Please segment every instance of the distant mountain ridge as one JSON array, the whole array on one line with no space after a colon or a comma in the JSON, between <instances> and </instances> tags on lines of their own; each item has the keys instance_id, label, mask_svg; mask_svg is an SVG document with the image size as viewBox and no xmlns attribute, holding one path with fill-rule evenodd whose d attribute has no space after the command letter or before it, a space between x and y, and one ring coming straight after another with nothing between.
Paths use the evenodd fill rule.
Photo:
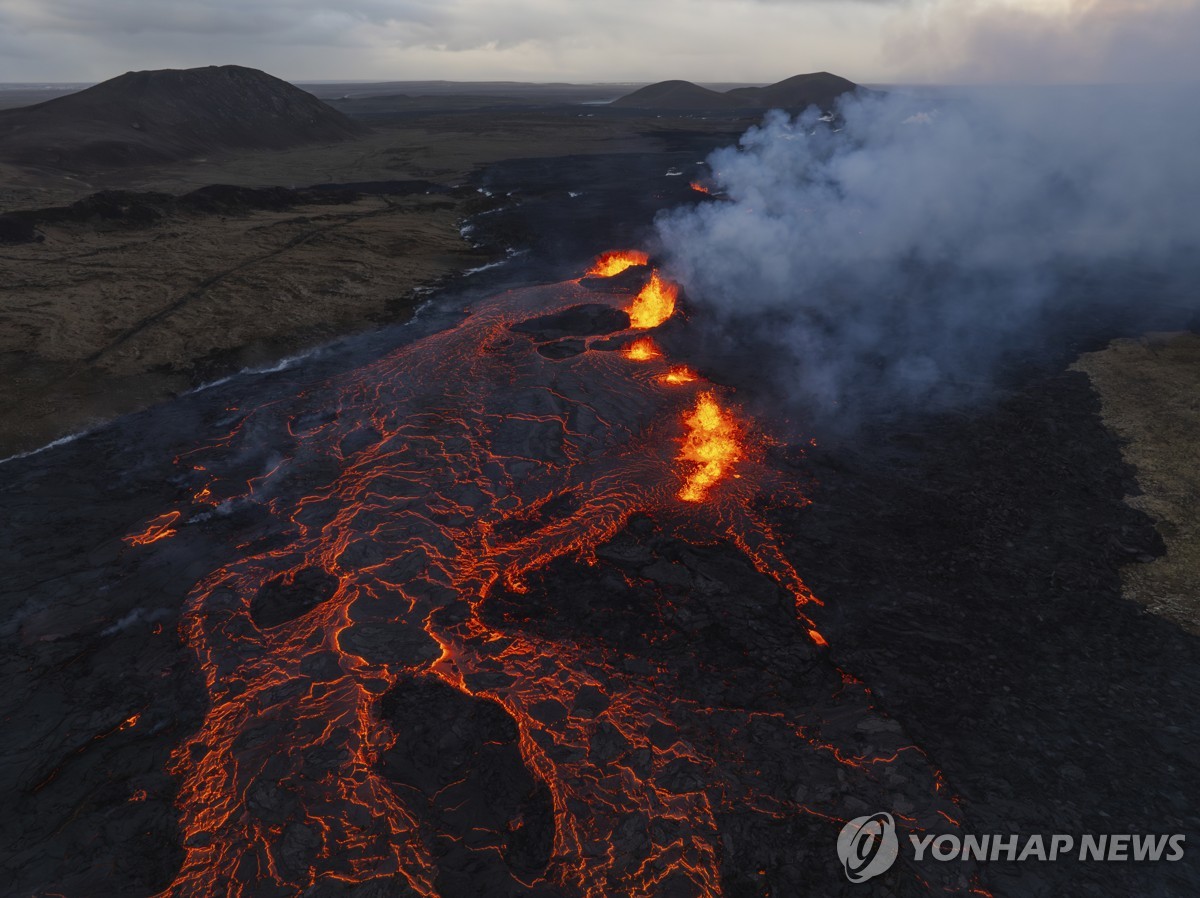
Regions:
<instances>
[{"instance_id":1,"label":"distant mountain ridge","mask_svg":"<svg viewBox=\"0 0 1200 898\"><path fill-rule=\"evenodd\" d=\"M23 164L45 164L70 169L90 169L144 163L176 161L230 149L282 149L308 143L350 140L364 133L365 128L306 92L259 70L230 65L190 69L130 72L84 90L33 106L0 111L0 159Z\"/></svg>"},{"instance_id":2,"label":"distant mountain ridge","mask_svg":"<svg viewBox=\"0 0 1200 898\"><path fill-rule=\"evenodd\" d=\"M742 108L750 105L743 98L711 90L684 80L669 80L646 86L614 101L610 105L617 107L685 110L690 109L700 110L715 109Z\"/></svg>"},{"instance_id":3,"label":"distant mountain ridge","mask_svg":"<svg viewBox=\"0 0 1200 898\"><path fill-rule=\"evenodd\" d=\"M746 99L754 105L796 109L815 105L823 109L829 109L838 98L845 94L861 90L860 86L849 80L826 72L797 75L766 87L737 88L729 91L728 95Z\"/></svg>"},{"instance_id":4,"label":"distant mountain ridge","mask_svg":"<svg viewBox=\"0 0 1200 898\"><path fill-rule=\"evenodd\" d=\"M668 109L679 110L705 110L781 108L792 111L799 111L814 105L828 111L841 96L847 93L866 90L853 82L827 72L797 75L769 86L735 88L725 92L713 91L690 82L679 80L664 81L641 88L615 101L611 105L620 108Z\"/></svg>"}]
</instances>

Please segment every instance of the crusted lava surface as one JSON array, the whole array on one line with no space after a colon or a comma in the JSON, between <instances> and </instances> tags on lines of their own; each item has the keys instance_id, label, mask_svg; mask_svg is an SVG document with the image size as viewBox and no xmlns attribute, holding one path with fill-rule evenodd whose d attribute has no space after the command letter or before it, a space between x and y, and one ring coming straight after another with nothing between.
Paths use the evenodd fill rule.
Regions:
<instances>
[{"instance_id":1,"label":"crusted lava surface","mask_svg":"<svg viewBox=\"0 0 1200 898\"><path fill-rule=\"evenodd\" d=\"M64 758L27 757L39 776L25 788L31 802L77 801L79 781L110 737L145 737L170 750L164 773L152 771L156 805L177 811L181 862L161 894L388 894L707 895L763 885L762 846L780 838L802 847L777 870L782 888L838 879L837 859L819 849L821 833L873 805L893 807L909 829L945 829L959 813L939 773L898 724L876 710L869 687L831 663L806 610L819 604L786 558L758 499L765 491L798 508L809 501L797 483L777 479L762 444L715 384L667 381L671 360L586 348L562 359L539 353L537 340L627 330L635 291L600 292L573 281L497 294L476 304L465 321L286 398L227 413L226 432L177 455L172 466L180 495L128 531L123 558L171 558L193 530L226 538L167 622L186 648L169 669L198 671L204 694L185 723L164 708L135 712ZM41 858L12 872L27 884L73 892L99 880L96 857ZM120 820L123 804L149 805L149 792L127 775L92 812ZM960 873L930 868L920 878L964 893L971 885ZM23 646L68 639L28 623L13 634ZM105 890L131 889L126 870L108 870ZM896 886L916 895L920 880L910 874ZM108 629L139 626L134 611Z\"/></svg>"},{"instance_id":2,"label":"crusted lava surface","mask_svg":"<svg viewBox=\"0 0 1200 898\"><path fill-rule=\"evenodd\" d=\"M68 444L0 466L4 582L3 877L15 895L479 896L1186 895L1200 887L1195 860L1160 865L898 864L866 887L848 882L833 847L844 820L886 809L907 832L1195 832L1197 639L1120 599L1118 567L1160 551L1148 521L1121 501L1133 483L1082 375L1029 372L1007 400L952 417L917 416L851 443L798 451L771 440L770 424L676 353L673 321L653 330L654 352L617 351L646 336L627 316L649 269L603 280L575 279L477 296L465 318L419 323L278 375L236 380L120 421ZM536 216L520 211L490 227L529 226Z\"/></svg>"}]
</instances>

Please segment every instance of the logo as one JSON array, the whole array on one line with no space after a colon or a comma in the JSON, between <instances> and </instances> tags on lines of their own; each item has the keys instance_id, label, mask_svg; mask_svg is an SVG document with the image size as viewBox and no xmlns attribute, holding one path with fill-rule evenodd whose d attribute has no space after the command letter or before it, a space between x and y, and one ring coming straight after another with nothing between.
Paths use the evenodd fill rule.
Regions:
<instances>
[{"instance_id":1,"label":"logo","mask_svg":"<svg viewBox=\"0 0 1200 898\"><path fill-rule=\"evenodd\" d=\"M943 862L1054 861L1060 858L1076 858L1082 862L1176 862L1185 858L1185 834L1084 834L1080 837L1064 833L1023 835L931 833L915 827L923 834L909 833L911 855L905 855L916 863ZM850 883L861 884L888 871L898 859L900 848L893 816L885 811L855 818L844 825L837 838L837 852Z\"/></svg>"},{"instance_id":2,"label":"logo","mask_svg":"<svg viewBox=\"0 0 1200 898\"><path fill-rule=\"evenodd\" d=\"M881 812L873 815L863 816L850 821L842 828L837 841L837 851L848 879L854 883L862 883L887 871L895 862L900 852L893 818L889 813Z\"/></svg>"}]
</instances>

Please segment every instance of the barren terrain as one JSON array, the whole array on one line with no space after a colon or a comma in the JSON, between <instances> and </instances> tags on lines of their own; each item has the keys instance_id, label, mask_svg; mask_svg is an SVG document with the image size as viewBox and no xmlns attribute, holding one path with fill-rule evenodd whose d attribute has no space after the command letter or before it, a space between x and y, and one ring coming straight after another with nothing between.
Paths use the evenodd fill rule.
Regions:
<instances>
[{"instance_id":1,"label":"barren terrain","mask_svg":"<svg viewBox=\"0 0 1200 898\"><path fill-rule=\"evenodd\" d=\"M428 287L497 258L463 240L459 224L480 206L474 187L461 187L490 165L506 160L653 153L678 134L734 133L741 123L696 117L596 116L583 106L554 111L488 110L467 114L428 113L378 125L363 140L278 151L250 151L170 165L104 170L86 175L5 167L0 172L0 213L61 207L103 190L152 191L178 195L210 185L305 187L316 184L346 184L361 196L352 203L227 215L173 215L140 228L96 221L38 224L43 242L0 247L0 366L9 388L0 404L0 456L31 449L247 365L260 365L372 324L405 320ZM408 197L386 196L389 183L425 179L435 188L461 188Z\"/></svg>"},{"instance_id":2,"label":"barren terrain","mask_svg":"<svg viewBox=\"0 0 1200 898\"><path fill-rule=\"evenodd\" d=\"M102 170L86 176L58 171L23 169L0 164L0 212L65 204L100 189L159 190L181 192L216 183L255 186L305 186L315 184L423 178L455 184L480 167L500 160L581 154L648 151L656 147L655 134L680 130L706 134L716 130L739 133L739 127L752 121L685 116L663 119L651 114L602 114L582 105L551 110L487 110L456 114L430 109L398 119L371 121L372 133L352 143L319 144L285 150L247 152L195 159L172 165Z\"/></svg>"},{"instance_id":3,"label":"barren terrain","mask_svg":"<svg viewBox=\"0 0 1200 898\"><path fill-rule=\"evenodd\" d=\"M1128 497L1128 504L1153 518L1167 550L1161 557L1125 567L1122 573L1124 594L1193 633L1200 634L1200 521L1197 517L1197 498L1200 494L1200 468L1197 463L1200 440L1200 334L1177 333L1114 341L1107 349L1083 356L1076 367L1088 374L1101 398L1104 422L1123 440L1122 454L1135 470L1141 494Z\"/></svg>"},{"instance_id":4,"label":"barren terrain","mask_svg":"<svg viewBox=\"0 0 1200 898\"><path fill-rule=\"evenodd\" d=\"M420 195L412 197L367 197L337 205L300 206L286 211L256 211L234 216L178 216L148 228L69 223L43 226L44 242L7 247L0 257L0 276L9 286L0 311L0 359L8 388L0 405L0 455L26 449L195 385L197 380L227 368L261 364L369 323L407 315L427 288L480 258L458 235L459 203L442 197Z\"/></svg>"}]
</instances>

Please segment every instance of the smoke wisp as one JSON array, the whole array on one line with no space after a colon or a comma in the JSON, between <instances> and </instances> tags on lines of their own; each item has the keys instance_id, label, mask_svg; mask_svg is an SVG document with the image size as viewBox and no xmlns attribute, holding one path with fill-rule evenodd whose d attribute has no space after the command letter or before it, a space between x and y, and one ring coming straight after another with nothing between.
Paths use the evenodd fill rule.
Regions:
<instances>
[{"instance_id":1,"label":"smoke wisp","mask_svg":"<svg viewBox=\"0 0 1200 898\"><path fill-rule=\"evenodd\" d=\"M1167 281L1196 287L1194 260L1200 247L1200 161L1200 117L1193 91L1096 88L982 90L967 94L870 95L847 98L834 121L820 120L815 109L793 119L778 111L708 161L726 199L664 214L656 225L672 271L713 324L711 335L723 356L764 359L763 372L826 428L921 404L950 403L979 395L1004 353L1033 343L1046 321L1114 305L1132 311Z\"/></svg>"}]
</instances>

